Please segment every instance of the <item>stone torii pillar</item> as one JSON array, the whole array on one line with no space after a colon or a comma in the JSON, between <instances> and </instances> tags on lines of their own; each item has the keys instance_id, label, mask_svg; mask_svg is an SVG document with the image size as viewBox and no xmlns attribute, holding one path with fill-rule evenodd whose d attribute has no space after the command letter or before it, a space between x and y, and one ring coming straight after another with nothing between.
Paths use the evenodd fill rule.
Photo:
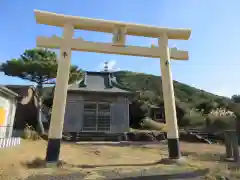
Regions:
<instances>
[{"instance_id":1,"label":"stone torii pillar","mask_svg":"<svg viewBox=\"0 0 240 180\"><path fill-rule=\"evenodd\" d=\"M172 76L170 65L170 54L168 46L168 38L166 33L163 33L158 41L159 46L160 50L162 53L162 57L160 60L160 66L162 77L162 85L163 93L164 105L166 122L168 131L167 132L168 147L170 160L171 159L179 159L181 155L180 156L179 141L179 137L177 120L176 109L174 91Z\"/></svg>"},{"instance_id":2,"label":"stone torii pillar","mask_svg":"<svg viewBox=\"0 0 240 180\"><path fill-rule=\"evenodd\" d=\"M64 29L63 37L54 36L50 37L37 37L37 46L48 48L60 48L60 55L54 97L49 135L48 146L46 156L47 163L54 163L58 162L60 149L60 145L62 134L66 101L71 55L71 50L87 52L94 52L111 54L127 55L156 58L160 58L161 64L163 91L168 140L169 154L169 159L179 159L180 157L177 121L173 85L169 59L188 60L188 52L176 49L177 48L168 48L168 39L183 40L189 39L191 33L191 29L172 28L168 28L135 24L112 21L108 21L100 19L94 19L82 17L71 16L35 10L35 15L37 23L60 27ZM83 38L73 38L73 33L74 29L79 29L83 30L108 33L112 33L113 35L112 43L91 42L83 40ZM160 39L159 40L159 47L145 47L126 45L126 36L128 35L140 36Z\"/></svg>"},{"instance_id":3,"label":"stone torii pillar","mask_svg":"<svg viewBox=\"0 0 240 180\"><path fill-rule=\"evenodd\" d=\"M56 162L57 159L58 161L60 150L60 142L62 138L62 134L64 119L65 109L67 94L68 82L69 78L69 74L71 63L71 45L70 45L74 32L74 27L70 24L65 24L63 30L62 43L60 47L60 55L58 65L57 75L55 88L53 102L54 107L52 108L51 123L49 128L48 139L48 144L47 148L46 161L51 163L52 162Z\"/></svg>"}]
</instances>

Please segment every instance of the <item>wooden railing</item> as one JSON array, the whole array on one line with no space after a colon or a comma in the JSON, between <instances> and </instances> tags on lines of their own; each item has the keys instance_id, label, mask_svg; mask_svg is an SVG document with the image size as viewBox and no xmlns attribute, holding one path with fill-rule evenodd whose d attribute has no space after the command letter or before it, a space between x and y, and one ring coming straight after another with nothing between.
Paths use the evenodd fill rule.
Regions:
<instances>
[{"instance_id":1,"label":"wooden railing","mask_svg":"<svg viewBox=\"0 0 240 180\"><path fill-rule=\"evenodd\" d=\"M11 129L14 127L10 126L0 126L0 138L6 138L11 137L11 133L10 135Z\"/></svg>"},{"instance_id":2,"label":"wooden railing","mask_svg":"<svg viewBox=\"0 0 240 180\"><path fill-rule=\"evenodd\" d=\"M3 148L12 147L20 144L21 140L21 138L19 137L11 137L11 134L10 134L13 127L11 126L1 126L0 129L0 148Z\"/></svg>"}]
</instances>

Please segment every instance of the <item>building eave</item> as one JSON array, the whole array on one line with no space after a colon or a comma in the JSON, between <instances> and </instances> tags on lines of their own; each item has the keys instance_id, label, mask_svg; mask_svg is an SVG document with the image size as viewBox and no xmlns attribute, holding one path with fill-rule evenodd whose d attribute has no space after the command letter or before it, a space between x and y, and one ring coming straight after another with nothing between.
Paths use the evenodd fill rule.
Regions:
<instances>
[{"instance_id":1,"label":"building eave","mask_svg":"<svg viewBox=\"0 0 240 180\"><path fill-rule=\"evenodd\" d=\"M130 96L135 94L136 93L130 92L125 92L115 91L117 92L111 91L100 91L85 89L68 89L68 92L78 92L93 93L101 93L112 94L116 94L129 95Z\"/></svg>"},{"instance_id":2,"label":"building eave","mask_svg":"<svg viewBox=\"0 0 240 180\"><path fill-rule=\"evenodd\" d=\"M9 89L4 86L0 86L0 92L4 92L3 93L12 97L19 97L19 94L18 94L13 91Z\"/></svg>"}]
</instances>

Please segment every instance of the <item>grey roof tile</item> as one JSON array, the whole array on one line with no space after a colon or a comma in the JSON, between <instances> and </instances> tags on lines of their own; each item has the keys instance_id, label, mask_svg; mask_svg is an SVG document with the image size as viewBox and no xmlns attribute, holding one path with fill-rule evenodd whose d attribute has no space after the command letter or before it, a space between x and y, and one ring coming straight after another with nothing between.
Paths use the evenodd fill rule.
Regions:
<instances>
[{"instance_id":1,"label":"grey roof tile","mask_svg":"<svg viewBox=\"0 0 240 180\"><path fill-rule=\"evenodd\" d=\"M85 74L83 80L75 84L70 85L68 90L71 91L80 91L99 92L120 93L132 94L134 92L126 90L122 87L122 86L118 84L115 77L109 72L91 72L87 71Z\"/></svg>"}]
</instances>

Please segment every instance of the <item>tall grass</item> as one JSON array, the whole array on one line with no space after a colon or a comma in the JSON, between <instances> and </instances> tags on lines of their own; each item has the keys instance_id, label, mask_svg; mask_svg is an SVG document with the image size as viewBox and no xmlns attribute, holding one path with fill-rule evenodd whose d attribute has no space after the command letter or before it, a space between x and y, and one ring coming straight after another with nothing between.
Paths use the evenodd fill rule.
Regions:
<instances>
[{"instance_id":1,"label":"tall grass","mask_svg":"<svg viewBox=\"0 0 240 180\"><path fill-rule=\"evenodd\" d=\"M154 130L159 131L166 132L166 125L162 123L159 123L149 118L144 118L141 123L142 128L145 129L150 130Z\"/></svg>"}]
</instances>

